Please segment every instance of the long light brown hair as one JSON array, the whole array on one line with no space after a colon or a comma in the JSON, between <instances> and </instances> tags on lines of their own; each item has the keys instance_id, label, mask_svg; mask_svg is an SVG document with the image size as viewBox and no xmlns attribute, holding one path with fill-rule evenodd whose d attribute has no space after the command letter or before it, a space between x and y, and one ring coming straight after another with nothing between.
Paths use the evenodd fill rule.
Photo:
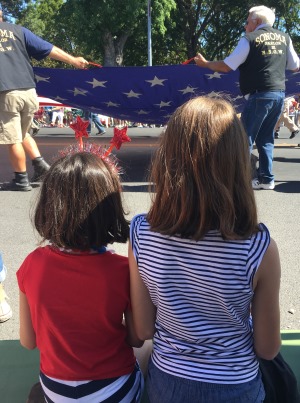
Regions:
<instances>
[{"instance_id":1,"label":"long light brown hair","mask_svg":"<svg viewBox=\"0 0 300 403\"><path fill-rule=\"evenodd\" d=\"M198 97L189 101L177 109L169 120L166 130L162 135L160 144L154 157L150 174L150 181L154 184L152 205L148 214L148 220L153 230L166 235L176 235L197 240L201 239L207 231L214 229L219 230L224 239L244 239L258 230L256 205L251 183L250 157L247 137L240 121L230 103L220 98Z\"/></svg>"}]
</instances>

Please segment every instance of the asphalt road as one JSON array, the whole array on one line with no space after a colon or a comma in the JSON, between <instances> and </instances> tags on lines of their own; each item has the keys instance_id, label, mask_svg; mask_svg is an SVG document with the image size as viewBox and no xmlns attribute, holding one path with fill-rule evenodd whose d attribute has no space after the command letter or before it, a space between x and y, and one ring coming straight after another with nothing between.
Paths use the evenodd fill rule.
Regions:
<instances>
[{"instance_id":1,"label":"asphalt road","mask_svg":"<svg viewBox=\"0 0 300 403\"><path fill-rule=\"evenodd\" d=\"M281 308L281 328L300 329L300 243L299 239L300 235L300 146L300 136L290 141L287 129L281 128L280 139L276 140L274 155L275 190L271 191L260 190L255 192L258 207L259 219L269 227L271 234L278 244L282 263ZM18 289L15 274L26 255L37 246L37 238L32 229L30 216L38 188L31 192L18 192L0 191L0 249L3 254L4 261L8 269L8 277L4 284L14 313L12 319L0 325L0 340L18 339ZM115 153L124 172L122 176L125 205L129 213L129 218L138 213L147 211L150 201L147 191L147 173L152 154L155 149L161 128L152 129L148 128L138 129L138 128L129 129L128 134L133 140L129 143L124 143L121 149ZM45 129L41 129L36 139L42 153L49 162L59 151L75 141L73 131L69 129ZM11 180L12 174L6 149L2 146L0 150L0 184ZM112 129L108 129L103 136L92 135L90 141L102 144L108 145L112 135ZM114 245L115 250L119 253L127 255L127 245ZM31 163L28 163L28 171L32 173Z\"/></svg>"}]
</instances>

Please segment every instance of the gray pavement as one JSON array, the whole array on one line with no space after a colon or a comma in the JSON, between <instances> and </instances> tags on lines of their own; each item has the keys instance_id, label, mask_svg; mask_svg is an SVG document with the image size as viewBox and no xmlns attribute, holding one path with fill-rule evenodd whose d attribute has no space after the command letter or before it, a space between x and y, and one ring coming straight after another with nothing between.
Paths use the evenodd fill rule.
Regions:
<instances>
[{"instance_id":1,"label":"gray pavement","mask_svg":"<svg viewBox=\"0 0 300 403\"><path fill-rule=\"evenodd\" d=\"M282 127L280 134L280 139L276 140L274 155L275 190L271 191L260 190L255 192L258 207L259 219L269 227L271 234L278 244L282 263L281 306L281 329L300 329L300 190L300 136L290 141L288 131ZM31 192L20 193L16 192L0 192L0 249L3 253L4 261L8 269L8 277L4 284L7 293L13 310L13 317L7 322L0 324L0 340L18 339L19 324L18 317L18 288L15 274L26 255L36 247L38 240L31 226L30 216L38 189ZM129 213L129 218L138 213L147 211L150 204L149 196L146 190L146 173L156 139L161 129L130 129L128 134L134 140L128 146L124 144L118 155L122 166L126 168L126 173L123 177L125 204ZM44 150L50 147L52 141L58 141L67 143L72 141L67 137L73 136L73 132L66 130L59 134L56 130L51 132L42 129L37 139L38 143L44 141ZM0 147L0 182L10 180L11 174L6 152ZM114 249L119 253L127 255L127 245L114 245ZM113 132L110 128L101 140L108 143Z\"/></svg>"}]
</instances>

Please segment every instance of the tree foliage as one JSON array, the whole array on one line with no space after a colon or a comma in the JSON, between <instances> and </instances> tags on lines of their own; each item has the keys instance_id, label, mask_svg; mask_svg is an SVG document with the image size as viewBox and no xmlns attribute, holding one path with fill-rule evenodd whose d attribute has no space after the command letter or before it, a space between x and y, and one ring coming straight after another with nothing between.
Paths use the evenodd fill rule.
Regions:
<instances>
[{"instance_id":1,"label":"tree foliage","mask_svg":"<svg viewBox=\"0 0 300 403\"><path fill-rule=\"evenodd\" d=\"M217 58L222 58L230 52L236 44L239 38L244 31L245 22L248 14L248 10L253 6L253 2L245 0L211 0L207 1L199 0L176 0L177 7L174 18L177 23L178 31L186 44L187 58L191 58L199 51L204 52L208 58L212 59ZM300 5L298 0L283 1L265 0L263 4L276 9L276 24L279 25L292 36L297 33L297 25L299 28ZM293 11L291 18L291 9Z\"/></svg>"},{"instance_id":2,"label":"tree foliage","mask_svg":"<svg viewBox=\"0 0 300 403\"><path fill-rule=\"evenodd\" d=\"M29 0L26 9L23 9L19 14L18 23L29 29L37 35L63 49L69 53L73 53L75 46L66 32L65 24L61 23L58 18L61 8L64 3L64 0L37 0L35 1ZM63 63L56 61L47 58L38 62L33 60L33 64L45 67L59 67L63 66Z\"/></svg>"},{"instance_id":3,"label":"tree foliage","mask_svg":"<svg viewBox=\"0 0 300 403\"><path fill-rule=\"evenodd\" d=\"M22 10L27 7L26 6L29 0L4 0L0 2L0 7L3 11L3 15L4 15L6 20L11 20L12 17L17 18Z\"/></svg>"},{"instance_id":4,"label":"tree foliage","mask_svg":"<svg viewBox=\"0 0 300 403\"><path fill-rule=\"evenodd\" d=\"M15 11L19 22L47 40L71 53L84 56L88 60L108 66L129 65L147 65L148 60L147 43L147 0L27 0L27 6L23 7L25 2L18 0L8 0L0 4L5 4L6 10ZM222 59L232 51L244 30L244 26L249 10L253 5L252 0L151 0L152 14L152 48L153 64L176 64L193 57L200 51L209 59ZM288 32L292 38L296 50L300 51L300 37L299 33L300 19L300 5L299 0L265 0L264 5L276 8L276 17L275 26L284 31Z\"/></svg>"},{"instance_id":5,"label":"tree foliage","mask_svg":"<svg viewBox=\"0 0 300 403\"><path fill-rule=\"evenodd\" d=\"M124 51L128 38L137 35L142 31L144 38L147 27L147 0L128 0L124 1L116 0L67 0L61 10L61 17L68 19L68 28L69 32L77 43L96 61L101 62L105 65L114 66L123 65ZM164 23L165 19L170 15L171 8L175 6L174 0L154 0L155 10L155 29L164 35L166 29Z\"/></svg>"}]
</instances>

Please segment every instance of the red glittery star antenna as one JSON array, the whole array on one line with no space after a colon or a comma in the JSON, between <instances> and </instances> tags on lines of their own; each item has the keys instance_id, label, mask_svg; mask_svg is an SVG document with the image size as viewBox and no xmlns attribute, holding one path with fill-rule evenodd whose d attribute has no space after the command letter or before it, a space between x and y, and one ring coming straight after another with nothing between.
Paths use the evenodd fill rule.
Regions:
<instances>
[{"instance_id":1,"label":"red glittery star antenna","mask_svg":"<svg viewBox=\"0 0 300 403\"><path fill-rule=\"evenodd\" d=\"M126 126L120 129L116 127L114 129L114 135L111 141L110 140L111 145L110 146L107 150L104 156L108 156L111 152L114 147L116 147L117 150L119 150L123 142L131 142L131 139L128 137L127 132L127 126Z\"/></svg>"},{"instance_id":2,"label":"red glittery star antenna","mask_svg":"<svg viewBox=\"0 0 300 403\"><path fill-rule=\"evenodd\" d=\"M75 131L75 138L77 138L79 142L79 147L80 151L83 151L83 141L82 137L89 137L89 136L86 129L89 125L89 121L82 120L78 115L75 123L71 123L69 126Z\"/></svg>"}]
</instances>

